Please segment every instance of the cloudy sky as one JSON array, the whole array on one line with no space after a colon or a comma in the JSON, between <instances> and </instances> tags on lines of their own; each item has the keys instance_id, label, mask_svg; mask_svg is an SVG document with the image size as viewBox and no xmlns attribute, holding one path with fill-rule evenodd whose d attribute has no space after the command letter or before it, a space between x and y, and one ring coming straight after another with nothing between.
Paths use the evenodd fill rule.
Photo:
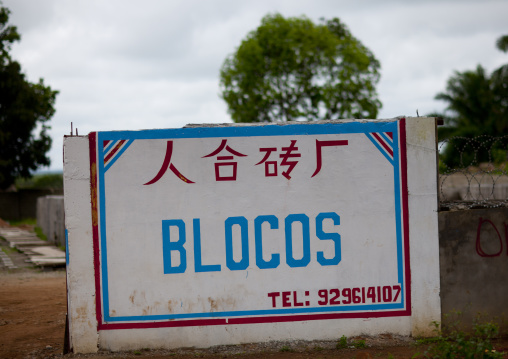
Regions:
<instances>
[{"instance_id":1,"label":"cloudy sky","mask_svg":"<svg viewBox=\"0 0 508 359\"><path fill-rule=\"evenodd\" d=\"M249 31L255 29L265 14L278 12L285 16L306 16L312 19L339 17L350 29L375 55L381 63L381 79L377 89L383 105L378 118L390 118L401 115L414 116L418 108L420 115L443 109L444 103L434 100L434 96L445 89L446 81L454 70L464 71L482 64L489 72L508 61L508 55L495 49L495 40L508 32L508 0L426 0L355 0L147 0L143 1L123 0L0 0L11 12L10 23L17 26L23 40L13 47L12 54L21 64L29 80L34 82L43 77L46 84L59 91L56 104L56 114L51 121L53 144L50 170L62 169L62 138L70 133L71 121L82 135L92 131L182 127L189 123L218 123L231 122L226 105L219 95L219 70L226 56L232 53Z\"/></svg>"}]
</instances>

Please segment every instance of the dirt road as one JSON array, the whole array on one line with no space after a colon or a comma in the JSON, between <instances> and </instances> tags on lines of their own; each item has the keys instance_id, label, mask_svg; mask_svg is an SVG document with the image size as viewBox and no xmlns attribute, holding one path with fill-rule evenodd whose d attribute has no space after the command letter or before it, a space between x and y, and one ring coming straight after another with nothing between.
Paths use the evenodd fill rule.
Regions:
<instances>
[{"instance_id":1,"label":"dirt road","mask_svg":"<svg viewBox=\"0 0 508 359\"><path fill-rule=\"evenodd\" d=\"M41 273L31 269L8 273L5 269L0 272L0 358L138 358L142 357L159 358L193 358L197 357L212 358L232 357L237 358L350 358L389 357L390 354L397 358L408 358L419 349L405 341L396 343L393 338L383 338L395 345L356 349L346 349L336 350L334 342L307 342L284 345L284 343L255 345L225 346L208 350L190 349L170 351L166 350L144 350L120 353L101 353L93 355L84 355L70 354L63 356L66 303L65 270Z\"/></svg>"},{"instance_id":2,"label":"dirt road","mask_svg":"<svg viewBox=\"0 0 508 359\"><path fill-rule=\"evenodd\" d=\"M30 271L15 272L10 274L4 271L0 272L0 358L26 358L32 355L38 358L50 357L54 354L59 354L63 351L66 305L65 271L60 271L41 273Z\"/></svg>"},{"instance_id":3,"label":"dirt road","mask_svg":"<svg viewBox=\"0 0 508 359\"><path fill-rule=\"evenodd\" d=\"M196 349L166 350L143 350L118 353L103 352L91 355L69 354L63 355L66 303L65 271L41 272L28 268L12 271L0 268L0 358L36 358L62 358L66 359L77 358L103 359L116 358L151 358L155 359L166 358L266 358L285 359L316 358L410 358L416 353L425 352L425 347L414 345L411 338L396 338L388 335L374 338L354 338L358 340L364 340L367 347L339 349L335 348L336 342L299 342L248 344L236 346L222 346L206 350ZM508 340L496 342L496 349L508 352Z\"/></svg>"}]
</instances>

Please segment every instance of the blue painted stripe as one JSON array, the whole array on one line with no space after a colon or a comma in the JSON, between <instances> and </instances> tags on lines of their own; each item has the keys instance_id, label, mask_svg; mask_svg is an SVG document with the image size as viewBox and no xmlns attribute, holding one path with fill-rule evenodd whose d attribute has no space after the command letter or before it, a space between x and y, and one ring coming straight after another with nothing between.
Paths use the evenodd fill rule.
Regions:
<instances>
[{"instance_id":1,"label":"blue painted stripe","mask_svg":"<svg viewBox=\"0 0 508 359\"><path fill-rule=\"evenodd\" d=\"M66 227L65 229L65 240L66 256L66 266L70 265L69 264L69 253L68 236L68 231Z\"/></svg>"},{"instance_id":2,"label":"blue painted stripe","mask_svg":"<svg viewBox=\"0 0 508 359\"><path fill-rule=\"evenodd\" d=\"M253 126L208 127L199 127L175 129L142 130L140 131L112 131L98 132L101 136L101 141L108 140L118 141L124 139L131 139L135 140L146 139L198 138L221 137L240 137L273 136L308 135L331 134L365 133L372 132L391 132L396 122L369 122L365 123L357 122L350 122L346 123L308 124L276 124Z\"/></svg>"},{"instance_id":3,"label":"blue painted stripe","mask_svg":"<svg viewBox=\"0 0 508 359\"><path fill-rule=\"evenodd\" d=\"M97 137L98 139L97 147L98 161L98 172L99 202L100 234L101 265L102 293L103 313L109 313L109 294L108 271L108 264L106 238L106 213L105 208L106 204L105 183L104 178L105 174L104 163L104 150L102 144L105 139L102 137L102 133L99 132Z\"/></svg>"},{"instance_id":4,"label":"blue painted stripe","mask_svg":"<svg viewBox=\"0 0 508 359\"><path fill-rule=\"evenodd\" d=\"M393 166L394 164L394 162L390 157L386 151L375 139L370 133L366 133L366 135L375 146L383 155ZM395 155L395 151L394 154L394 158L396 158Z\"/></svg>"},{"instance_id":5,"label":"blue painted stripe","mask_svg":"<svg viewBox=\"0 0 508 359\"><path fill-rule=\"evenodd\" d=\"M110 160L108 164L105 168L104 170L105 172L114 164L133 142L134 140L132 139L127 142L124 145L120 151L114 155L112 159Z\"/></svg>"},{"instance_id":6,"label":"blue painted stripe","mask_svg":"<svg viewBox=\"0 0 508 359\"><path fill-rule=\"evenodd\" d=\"M182 319L224 317L257 316L265 316L285 314L329 313L342 312L370 311L389 310L403 309L402 303L388 303L390 304L369 305L347 306L320 307L300 308L277 309L263 310L239 311L215 312L189 313L181 314L159 315L135 316L123 316L113 317L107 316L106 321L109 322L134 321L144 321Z\"/></svg>"},{"instance_id":7,"label":"blue painted stripe","mask_svg":"<svg viewBox=\"0 0 508 359\"><path fill-rule=\"evenodd\" d=\"M393 146L393 139L388 136L385 132L380 132L382 133L377 133L391 146Z\"/></svg>"},{"instance_id":8,"label":"blue painted stripe","mask_svg":"<svg viewBox=\"0 0 508 359\"><path fill-rule=\"evenodd\" d=\"M393 148L394 159L399 159L398 136L398 121L391 122L374 122L364 123L356 122L332 124L318 124L268 125L256 127L247 126L243 127L192 128L176 129L108 132L98 132L98 175L101 261L102 299L104 317L105 321L113 322L130 321L143 321L224 316L224 317L284 314L319 313L348 311L391 310L404 308L405 291L403 277L403 257L401 221L401 197L399 161L391 160L385 152L369 134L371 132L390 132L394 133ZM106 227L106 199L104 177L107 170L104 165L104 148L100 145L105 140L116 140L129 139L127 147L136 139L200 138L215 137L246 137L269 136L310 135L335 134L349 134L351 133L364 133L375 145L394 167L395 210L396 228L398 281L401 287L401 303L397 303L374 305L364 305L344 307L331 307L299 308L208 313L193 313L153 316L135 316L113 317L109 316L109 294L107 248Z\"/></svg>"},{"instance_id":9,"label":"blue painted stripe","mask_svg":"<svg viewBox=\"0 0 508 359\"><path fill-rule=\"evenodd\" d=\"M104 149L104 153L106 153L110 151L113 146L115 146L118 141L119 140L113 140L115 141L111 141ZM102 143L100 144L98 144L98 145L103 147Z\"/></svg>"},{"instance_id":10,"label":"blue painted stripe","mask_svg":"<svg viewBox=\"0 0 508 359\"><path fill-rule=\"evenodd\" d=\"M394 144L393 149L394 179L395 210L396 215L395 218L397 249L397 258L398 280L401 287L401 294L402 304L404 304L405 295L404 278L403 251L402 225L401 194L402 190L401 186L400 159L399 136L399 126L398 124L393 132L393 136Z\"/></svg>"}]
</instances>

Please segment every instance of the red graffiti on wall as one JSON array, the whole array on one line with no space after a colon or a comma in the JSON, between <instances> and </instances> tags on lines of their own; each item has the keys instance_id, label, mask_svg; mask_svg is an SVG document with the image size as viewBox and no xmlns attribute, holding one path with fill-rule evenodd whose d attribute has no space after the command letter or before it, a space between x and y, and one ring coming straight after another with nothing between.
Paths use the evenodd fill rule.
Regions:
<instances>
[{"instance_id":1,"label":"red graffiti on wall","mask_svg":"<svg viewBox=\"0 0 508 359\"><path fill-rule=\"evenodd\" d=\"M502 237L499 231L494 223L488 219L484 219L480 217L477 229L476 244L476 251L479 256L484 257L495 257L500 256L503 251L503 244ZM497 238L499 241L499 250L495 253L486 253L483 249L481 243L481 235L482 227L485 223L490 224L493 228L497 234ZM505 240L507 249L506 253L508 257L508 225L503 222L504 228Z\"/></svg>"}]
</instances>

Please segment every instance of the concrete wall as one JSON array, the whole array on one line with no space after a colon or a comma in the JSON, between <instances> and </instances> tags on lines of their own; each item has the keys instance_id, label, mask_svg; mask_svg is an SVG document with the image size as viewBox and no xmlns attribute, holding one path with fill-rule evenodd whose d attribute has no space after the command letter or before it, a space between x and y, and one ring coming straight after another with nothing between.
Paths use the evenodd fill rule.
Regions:
<instances>
[{"instance_id":1,"label":"concrete wall","mask_svg":"<svg viewBox=\"0 0 508 359\"><path fill-rule=\"evenodd\" d=\"M100 348L114 350L230 344L289 339L331 339L362 334L432 335L429 322L440 319L435 118L413 118L405 119L241 126L230 125L147 131L100 132L81 137L64 138L64 174L66 227L68 231L68 285L70 340L74 352L93 352ZM265 165L266 150L275 151ZM290 147L293 155L282 160Z\"/></svg>"},{"instance_id":2,"label":"concrete wall","mask_svg":"<svg viewBox=\"0 0 508 359\"><path fill-rule=\"evenodd\" d=\"M64 196L58 196L53 195L49 196L39 197L37 200L37 224L46 236L49 242L57 246L65 246L65 227L64 204Z\"/></svg>"},{"instance_id":3,"label":"concrete wall","mask_svg":"<svg viewBox=\"0 0 508 359\"><path fill-rule=\"evenodd\" d=\"M48 195L61 194L63 193L56 193L51 190L39 190L26 189L16 192L0 192L0 218L13 221L28 218L36 218L36 206L37 198Z\"/></svg>"},{"instance_id":4,"label":"concrete wall","mask_svg":"<svg viewBox=\"0 0 508 359\"><path fill-rule=\"evenodd\" d=\"M440 271L441 287L441 304L443 316L443 324L449 325L458 319L467 327L477 315L482 315L486 319L492 319L497 318L497 322L506 330L508 326L508 208L439 212ZM458 311L462 312L460 316L454 315Z\"/></svg>"}]
</instances>

